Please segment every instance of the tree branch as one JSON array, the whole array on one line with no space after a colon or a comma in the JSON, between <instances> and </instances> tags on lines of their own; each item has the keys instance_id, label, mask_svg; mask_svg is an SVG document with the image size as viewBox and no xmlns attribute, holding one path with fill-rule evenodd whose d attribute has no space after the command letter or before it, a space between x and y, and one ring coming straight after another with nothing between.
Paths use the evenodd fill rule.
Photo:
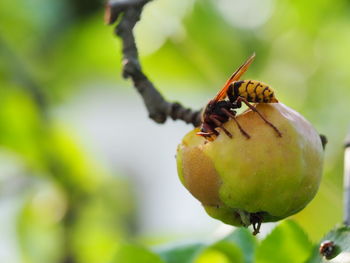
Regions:
<instances>
[{"instance_id":1,"label":"tree branch","mask_svg":"<svg viewBox=\"0 0 350 263\"><path fill-rule=\"evenodd\" d=\"M105 17L105 22L109 25L113 24L119 19L115 28L115 34L122 40L123 66L123 77L132 79L134 86L140 94L144 102L149 114L149 117L158 123L164 123L169 116L174 120L181 120L190 123L196 127L201 124L201 110L194 111L190 108L186 108L181 104L176 102L172 103L165 100L164 98L143 72L139 60L137 48L133 32L133 28L139 20L144 6L152 0L111 0L106 4ZM324 150L327 143L327 137L321 134L320 137Z\"/></svg>"},{"instance_id":2,"label":"tree branch","mask_svg":"<svg viewBox=\"0 0 350 263\"><path fill-rule=\"evenodd\" d=\"M328 142L328 140L326 136L322 134L319 134L320 136L321 141L323 149L325 150L325 148Z\"/></svg>"},{"instance_id":3,"label":"tree branch","mask_svg":"<svg viewBox=\"0 0 350 263\"><path fill-rule=\"evenodd\" d=\"M7 70L6 74L10 81L14 82L20 85L24 89L25 89L32 98L34 103L36 104L39 110L40 115L45 121L49 121L48 112L48 102L46 94L40 86L38 82L29 72L27 67L21 59L12 48L10 44L6 40L0 36L0 54L2 58L6 61L7 66L5 70Z\"/></svg>"},{"instance_id":4,"label":"tree branch","mask_svg":"<svg viewBox=\"0 0 350 263\"><path fill-rule=\"evenodd\" d=\"M345 140L344 164L344 223L346 226L350 226L350 132L349 132Z\"/></svg>"},{"instance_id":5,"label":"tree branch","mask_svg":"<svg viewBox=\"0 0 350 263\"><path fill-rule=\"evenodd\" d=\"M137 48L133 32L133 28L140 19L140 18L144 5L152 0L120 0L116 1L111 1L106 5L105 20L107 24L112 24L119 19L115 29L115 34L122 40L123 66L123 78L131 78L135 87L142 97L151 119L158 123L164 123L169 116L174 120L181 120L196 126L200 126L200 111L194 111L181 105L180 103L174 102L174 103L166 101L164 98L143 72L139 60Z\"/></svg>"}]
</instances>

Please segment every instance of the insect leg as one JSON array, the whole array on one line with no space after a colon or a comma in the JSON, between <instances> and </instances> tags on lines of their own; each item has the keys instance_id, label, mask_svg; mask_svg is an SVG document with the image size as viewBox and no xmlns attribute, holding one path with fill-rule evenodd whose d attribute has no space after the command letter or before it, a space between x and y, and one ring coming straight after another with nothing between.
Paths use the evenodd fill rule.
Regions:
<instances>
[{"instance_id":1,"label":"insect leg","mask_svg":"<svg viewBox=\"0 0 350 263\"><path fill-rule=\"evenodd\" d=\"M258 235L256 234L260 233L261 221L259 221L254 223L253 224L253 235Z\"/></svg>"},{"instance_id":2,"label":"insect leg","mask_svg":"<svg viewBox=\"0 0 350 263\"><path fill-rule=\"evenodd\" d=\"M253 235L257 235L260 231L260 229L262 222L263 219L261 215L258 214L260 213L254 213L256 214L251 214L251 221L253 228Z\"/></svg>"},{"instance_id":3,"label":"insect leg","mask_svg":"<svg viewBox=\"0 0 350 263\"><path fill-rule=\"evenodd\" d=\"M235 121L241 133L248 139L250 138L250 136L241 126L237 120L234 114L228 110L224 108L221 109L223 113L227 115L227 116Z\"/></svg>"},{"instance_id":4,"label":"insect leg","mask_svg":"<svg viewBox=\"0 0 350 263\"><path fill-rule=\"evenodd\" d=\"M282 137L282 133L270 122L252 105L244 98L243 97L239 97L237 100L238 102L242 102L241 101L245 103L249 108L255 112L263 119L265 123L272 127L276 132L279 137Z\"/></svg>"},{"instance_id":5,"label":"insect leg","mask_svg":"<svg viewBox=\"0 0 350 263\"><path fill-rule=\"evenodd\" d=\"M222 129L228 137L232 138L232 134L226 129L223 127L223 123L213 116L212 115L208 117L216 124L214 125L216 125Z\"/></svg>"},{"instance_id":6,"label":"insect leg","mask_svg":"<svg viewBox=\"0 0 350 263\"><path fill-rule=\"evenodd\" d=\"M210 141L213 140L212 136L216 136L220 134L213 128L212 127L212 126L207 123L204 122L202 125L202 127L201 131L196 133L196 134L204 137Z\"/></svg>"}]
</instances>

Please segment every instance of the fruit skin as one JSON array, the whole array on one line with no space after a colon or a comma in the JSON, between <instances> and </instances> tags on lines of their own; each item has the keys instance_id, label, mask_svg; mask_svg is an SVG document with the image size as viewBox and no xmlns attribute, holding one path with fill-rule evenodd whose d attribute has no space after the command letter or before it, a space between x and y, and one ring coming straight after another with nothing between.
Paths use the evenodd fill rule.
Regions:
<instances>
[{"instance_id":1,"label":"fruit skin","mask_svg":"<svg viewBox=\"0 0 350 263\"><path fill-rule=\"evenodd\" d=\"M306 119L294 110L280 103L272 104L258 104L257 109L282 132L282 137L278 137L273 129L267 125L263 121L257 114L250 110L238 115L237 119L243 128L252 138L247 139L239 131L234 121L228 121L224 125L233 135L232 140L222 132L213 142L207 142L202 137L196 136L197 128L188 133L183 139L177 150L177 164L179 177L184 186L200 201L209 215L226 223L237 226L253 224L253 217L259 216L261 222L268 222L277 221L294 214L303 209L314 197L319 187L322 173L323 155L324 153L321 140L318 133Z\"/></svg>"}]
</instances>

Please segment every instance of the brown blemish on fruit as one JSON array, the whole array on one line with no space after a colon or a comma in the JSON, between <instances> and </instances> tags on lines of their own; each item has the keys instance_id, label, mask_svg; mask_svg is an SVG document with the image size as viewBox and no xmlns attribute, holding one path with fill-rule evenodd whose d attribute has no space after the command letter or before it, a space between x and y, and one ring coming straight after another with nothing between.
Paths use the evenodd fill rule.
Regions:
<instances>
[{"instance_id":1,"label":"brown blemish on fruit","mask_svg":"<svg viewBox=\"0 0 350 263\"><path fill-rule=\"evenodd\" d=\"M197 198L203 205L214 206L221 204L219 196L219 190L221 183L221 181L210 158L204 154L200 147L189 147L183 149L182 156L183 177L185 186L195 198Z\"/></svg>"}]
</instances>

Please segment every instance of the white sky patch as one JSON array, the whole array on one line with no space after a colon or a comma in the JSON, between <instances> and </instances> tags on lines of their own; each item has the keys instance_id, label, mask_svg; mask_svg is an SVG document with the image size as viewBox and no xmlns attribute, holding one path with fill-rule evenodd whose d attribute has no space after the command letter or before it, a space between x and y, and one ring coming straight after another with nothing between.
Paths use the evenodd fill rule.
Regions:
<instances>
[{"instance_id":1,"label":"white sky patch","mask_svg":"<svg viewBox=\"0 0 350 263\"><path fill-rule=\"evenodd\" d=\"M257 28L261 26L266 23L271 16L274 8L274 0L216 0L217 5L224 18L232 25L241 28L248 29L252 29Z\"/></svg>"}]
</instances>

